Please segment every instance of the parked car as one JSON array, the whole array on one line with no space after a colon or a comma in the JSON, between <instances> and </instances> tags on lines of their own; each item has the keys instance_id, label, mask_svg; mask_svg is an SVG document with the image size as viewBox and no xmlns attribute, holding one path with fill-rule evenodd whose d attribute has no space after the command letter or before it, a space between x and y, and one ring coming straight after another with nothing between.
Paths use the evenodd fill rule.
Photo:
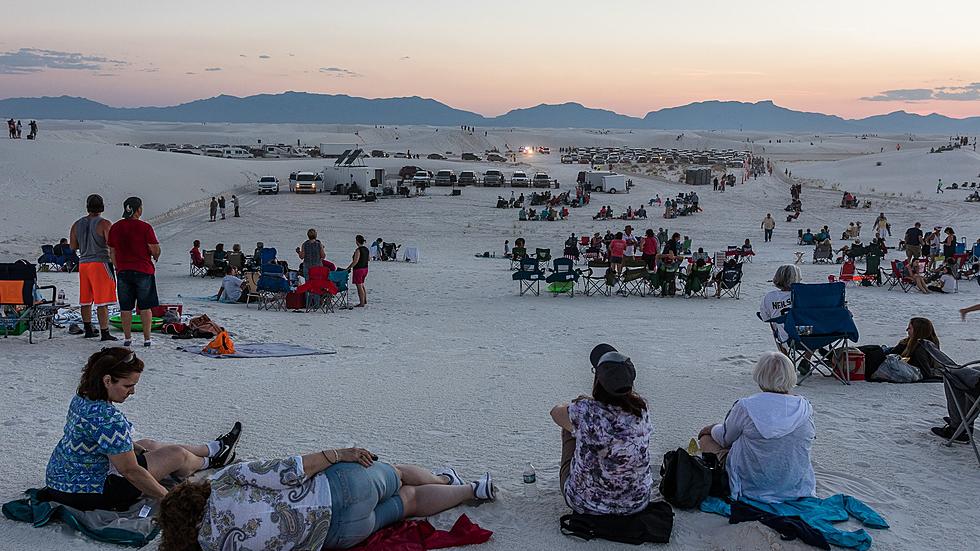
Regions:
<instances>
[{"instance_id":1,"label":"parked car","mask_svg":"<svg viewBox=\"0 0 980 551\"><path fill-rule=\"evenodd\" d=\"M413 185L425 187L431 185L432 181L432 173L426 170L419 169L412 178Z\"/></svg>"},{"instance_id":2,"label":"parked car","mask_svg":"<svg viewBox=\"0 0 980 551\"><path fill-rule=\"evenodd\" d=\"M438 153L432 153L428 155L427 154L427 159L432 160L445 160L448 158Z\"/></svg>"},{"instance_id":3,"label":"parked car","mask_svg":"<svg viewBox=\"0 0 980 551\"><path fill-rule=\"evenodd\" d=\"M399 171L398 176L400 180L412 179L417 172L422 169L419 167L412 165L407 165L402 167Z\"/></svg>"},{"instance_id":4,"label":"parked car","mask_svg":"<svg viewBox=\"0 0 980 551\"><path fill-rule=\"evenodd\" d=\"M484 173L483 182L484 186L495 187L500 187L504 184L505 180L504 176L501 171L497 170L488 170Z\"/></svg>"},{"instance_id":5,"label":"parked car","mask_svg":"<svg viewBox=\"0 0 980 551\"><path fill-rule=\"evenodd\" d=\"M453 170L444 169L438 171L435 176L434 181L434 185L439 186L449 186L455 184L456 180L456 176Z\"/></svg>"},{"instance_id":6,"label":"parked car","mask_svg":"<svg viewBox=\"0 0 980 551\"><path fill-rule=\"evenodd\" d=\"M406 153L402 152L397 152L394 154L394 158L406 159L408 156Z\"/></svg>"},{"instance_id":7,"label":"parked car","mask_svg":"<svg viewBox=\"0 0 980 551\"><path fill-rule=\"evenodd\" d=\"M482 159L478 156L472 153L463 153L461 157L462 161L481 161Z\"/></svg>"},{"instance_id":8,"label":"parked car","mask_svg":"<svg viewBox=\"0 0 980 551\"><path fill-rule=\"evenodd\" d=\"M551 188L553 181L547 173L541 172L536 172L532 179L532 186L536 188Z\"/></svg>"},{"instance_id":9,"label":"parked car","mask_svg":"<svg viewBox=\"0 0 980 551\"><path fill-rule=\"evenodd\" d=\"M506 162L508 158L498 153L488 153L486 157L487 161L496 162Z\"/></svg>"},{"instance_id":10,"label":"parked car","mask_svg":"<svg viewBox=\"0 0 980 551\"><path fill-rule=\"evenodd\" d=\"M274 176L264 176L259 178L257 185L258 194L270 193L274 194L278 194L280 190L280 186L279 179Z\"/></svg>"},{"instance_id":11,"label":"parked car","mask_svg":"<svg viewBox=\"0 0 980 551\"><path fill-rule=\"evenodd\" d=\"M478 178L476 172L472 171L461 171L458 177L457 181L457 185L461 186L470 185L474 185L478 183Z\"/></svg>"},{"instance_id":12,"label":"parked car","mask_svg":"<svg viewBox=\"0 0 980 551\"><path fill-rule=\"evenodd\" d=\"M312 172L297 172L295 185L293 187L293 191L296 193L316 193L322 191L322 175Z\"/></svg>"},{"instance_id":13,"label":"parked car","mask_svg":"<svg viewBox=\"0 0 980 551\"><path fill-rule=\"evenodd\" d=\"M382 150L373 150L370 152L370 156L374 158L385 158L389 157L389 154Z\"/></svg>"},{"instance_id":14,"label":"parked car","mask_svg":"<svg viewBox=\"0 0 980 551\"><path fill-rule=\"evenodd\" d=\"M530 180L526 173L522 171L514 171L511 177L510 181L511 187L529 187L530 183Z\"/></svg>"}]
</instances>

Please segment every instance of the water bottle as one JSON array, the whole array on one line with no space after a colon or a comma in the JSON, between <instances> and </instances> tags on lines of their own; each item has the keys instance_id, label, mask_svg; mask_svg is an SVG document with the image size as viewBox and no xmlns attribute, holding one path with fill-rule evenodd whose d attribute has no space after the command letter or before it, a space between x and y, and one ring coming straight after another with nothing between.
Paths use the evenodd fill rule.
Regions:
<instances>
[{"instance_id":1,"label":"water bottle","mask_svg":"<svg viewBox=\"0 0 980 551\"><path fill-rule=\"evenodd\" d=\"M57 304L60 305L64 305L66 302L66 296L64 291L63 289L58 291L57 298Z\"/></svg>"},{"instance_id":2,"label":"water bottle","mask_svg":"<svg viewBox=\"0 0 980 551\"><path fill-rule=\"evenodd\" d=\"M532 464L528 462L523 472L523 484L525 497L534 497L537 495L536 478L535 470Z\"/></svg>"}]
</instances>

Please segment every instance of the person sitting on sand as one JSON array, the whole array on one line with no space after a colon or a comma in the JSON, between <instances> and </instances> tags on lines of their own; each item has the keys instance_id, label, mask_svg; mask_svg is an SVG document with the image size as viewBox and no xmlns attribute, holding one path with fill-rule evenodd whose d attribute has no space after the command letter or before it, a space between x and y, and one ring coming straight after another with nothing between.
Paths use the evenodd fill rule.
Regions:
<instances>
[{"instance_id":1,"label":"person sitting on sand","mask_svg":"<svg viewBox=\"0 0 980 551\"><path fill-rule=\"evenodd\" d=\"M777 503L815 496L815 478L811 458L811 446L816 433L813 418L813 408L805 398L791 394L797 382L797 374L792 362L781 352L766 352L759 359L753 371L753 378L762 392L736 401L722 423L707 426L697 435L702 452L715 454L726 467L732 500L747 498L767 503Z\"/></svg>"},{"instance_id":2,"label":"person sitting on sand","mask_svg":"<svg viewBox=\"0 0 980 551\"><path fill-rule=\"evenodd\" d=\"M125 510L144 496L161 500L168 492L158 481L172 475L185 477L204 469L221 467L232 460L242 425L237 422L229 433L200 445L173 445L146 439L133 442L133 426L114 404L122 403L134 393L145 364L131 349L113 346L92 354L83 369L77 391L70 404L63 436L50 456L46 471L46 488L42 490L43 499L58 502L80 510Z\"/></svg>"},{"instance_id":3,"label":"person sitting on sand","mask_svg":"<svg viewBox=\"0 0 980 551\"><path fill-rule=\"evenodd\" d=\"M948 264L946 264L941 267L938 277L927 286L928 291L944 294L955 293L958 289L958 285L953 273L952 267Z\"/></svg>"},{"instance_id":4,"label":"person sitting on sand","mask_svg":"<svg viewBox=\"0 0 980 551\"><path fill-rule=\"evenodd\" d=\"M489 471L475 482L467 483L450 467L431 472L421 467L380 462L370 451L358 448L324 450L284 458L232 464L207 480L184 482L173 489L162 502L156 519L161 529L160 551L239 549L345 549L357 545L382 528L406 518L432 516L471 500L490 501L495 500L495 489Z\"/></svg>"},{"instance_id":5,"label":"person sitting on sand","mask_svg":"<svg viewBox=\"0 0 980 551\"><path fill-rule=\"evenodd\" d=\"M600 344L591 351L590 360L595 374L591 396L581 396L568 404L560 404L551 409L551 417L561 429L562 447L559 477L560 487L566 502L573 511L584 514L627 515L642 511L649 503L653 482L649 453L652 426L646 402L634 389L636 371L630 359L608 344Z\"/></svg>"},{"instance_id":6,"label":"person sitting on sand","mask_svg":"<svg viewBox=\"0 0 980 551\"><path fill-rule=\"evenodd\" d=\"M922 376L922 380L931 381L941 380L942 376L941 370L934 362L926 350L919 345L923 341L930 341L939 349L940 343L933 324L928 318L920 317L912 317L906 329L907 334L893 347L866 345L859 347L865 355L865 372L867 380L872 380L875 373L889 354L895 354L904 362L918 369Z\"/></svg>"},{"instance_id":7,"label":"person sitting on sand","mask_svg":"<svg viewBox=\"0 0 980 551\"><path fill-rule=\"evenodd\" d=\"M222 301L222 296L225 296L225 302L238 302L245 303L248 294L244 292L245 286L245 281L238 276L238 268L232 265L229 265L222 280L222 284L217 293L215 300Z\"/></svg>"},{"instance_id":8,"label":"person sitting on sand","mask_svg":"<svg viewBox=\"0 0 980 551\"><path fill-rule=\"evenodd\" d=\"M772 282L776 289L767 293L763 298L760 306L759 315L762 321L768 321L772 319L781 317L792 304L791 294L792 284L802 282L802 276L798 267L794 265L783 265L778 268L773 277ZM784 354L789 337L782 323L770 323L771 328L777 345Z\"/></svg>"}]
</instances>

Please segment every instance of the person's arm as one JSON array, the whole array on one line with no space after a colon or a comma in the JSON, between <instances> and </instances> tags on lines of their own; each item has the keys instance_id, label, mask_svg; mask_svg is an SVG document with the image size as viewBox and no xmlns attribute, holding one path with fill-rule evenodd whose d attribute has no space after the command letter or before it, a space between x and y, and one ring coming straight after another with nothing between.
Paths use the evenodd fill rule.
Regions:
<instances>
[{"instance_id":1,"label":"person's arm","mask_svg":"<svg viewBox=\"0 0 980 551\"><path fill-rule=\"evenodd\" d=\"M161 248L158 241L152 228L149 228L147 238L148 248L150 255L155 262L158 261L161 255Z\"/></svg>"},{"instance_id":2,"label":"person's arm","mask_svg":"<svg viewBox=\"0 0 980 551\"><path fill-rule=\"evenodd\" d=\"M567 404L559 404L552 408L550 414L555 424L567 431L572 432L574 430L569 413L569 408Z\"/></svg>"},{"instance_id":3,"label":"person's arm","mask_svg":"<svg viewBox=\"0 0 980 551\"><path fill-rule=\"evenodd\" d=\"M134 450L128 450L130 451L108 456L109 461L124 478L145 495L158 500L163 498L167 494L167 490L144 468L138 464Z\"/></svg>"},{"instance_id":4,"label":"person's arm","mask_svg":"<svg viewBox=\"0 0 980 551\"><path fill-rule=\"evenodd\" d=\"M743 409L737 401L727 414L723 423L717 424L712 427L711 432L712 439L724 448L730 448L741 435L743 426L747 416Z\"/></svg>"},{"instance_id":5,"label":"person's arm","mask_svg":"<svg viewBox=\"0 0 980 551\"><path fill-rule=\"evenodd\" d=\"M301 247L298 247L295 249L298 256L301 260L305 260L305 254Z\"/></svg>"},{"instance_id":6,"label":"person's arm","mask_svg":"<svg viewBox=\"0 0 980 551\"><path fill-rule=\"evenodd\" d=\"M359 262L360 258L360 253L359 248L354 250L355 251L352 257L352 261L348 267L347 266L347 271L350 271L353 267L355 265Z\"/></svg>"},{"instance_id":7,"label":"person's arm","mask_svg":"<svg viewBox=\"0 0 980 551\"><path fill-rule=\"evenodd\" d=\"M74 251L79 250L79 245L77 240L76 229L75 225L73 224L70 230L69 241L69 247Z\"/></svg>"}]
</instances>

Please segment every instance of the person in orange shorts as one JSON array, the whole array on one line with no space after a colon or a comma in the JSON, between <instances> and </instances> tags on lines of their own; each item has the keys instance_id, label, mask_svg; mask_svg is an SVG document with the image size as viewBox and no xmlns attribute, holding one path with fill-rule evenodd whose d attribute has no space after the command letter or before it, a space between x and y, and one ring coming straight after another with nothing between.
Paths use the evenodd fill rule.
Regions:
<instances>
[{"instance_id":1,"label":"person in orange shorts","mask_svg":"<svg viewBox=\"0 0 980 551\"><path fill-rule=\"evenodd\" d=\"M109 333L108 306L116 302L116 286L107 243L108 235L112 223L101 216L104 211L104 200L99 194L93 194L87 197L86 206L88 214L74 223L70 230L69 247L78 251L79 261L78 271L80 284L79 301L84 328L83 338L90 338L101 335L101 341L114 341L118 339ZM92 324L92 305L96 307L100 330L96 333Z\"/></svg>"}]
</instances>

